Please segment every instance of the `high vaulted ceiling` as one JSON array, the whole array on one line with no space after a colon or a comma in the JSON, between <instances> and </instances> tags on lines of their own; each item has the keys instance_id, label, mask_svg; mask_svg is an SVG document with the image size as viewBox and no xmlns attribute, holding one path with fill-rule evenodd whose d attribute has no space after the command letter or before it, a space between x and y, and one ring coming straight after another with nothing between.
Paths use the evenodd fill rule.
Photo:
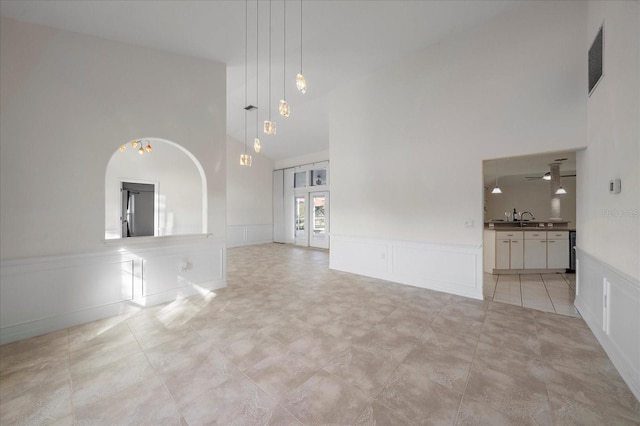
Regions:
<instances>
[{"instance_id":1,"label":"high vaulted ceiling","mask_svg":"<svg viewBox=\"0 0 640 426\"><path fill-rule=\"evenodd\" d=\"M247 53L247 104L256 104L256 39L258 43L259 127L269 114L268 94L271 83L271 116L278 126L277 136L260 135L265 155L275 160L293 157L329 149L329 94L334 89L454 34L476 26L491 18L523 3L522 1L462 0L385 1L381 0L286 0L286 75L283 75L284 38L283 33L283 0L172 1L130 0L93 1L89 0L1 0L0 11L2 16L146 47L227 63L227 134L240 141L244 141L245 71L245 28L248 34ZM303 69L308 85L308 92L303 96L295 89L295 76L300 68L301 3L302 7L302 34ZM286 80L286 98L291 106L291 116L285 119L278 115L278 102L283 95ZM248 113L248 140L252 142L256 129L256 111ZM269 77L269 11L271 7L271 82ZM245 7L249 24L245 27Z\"/></svg>"}]
</instances>

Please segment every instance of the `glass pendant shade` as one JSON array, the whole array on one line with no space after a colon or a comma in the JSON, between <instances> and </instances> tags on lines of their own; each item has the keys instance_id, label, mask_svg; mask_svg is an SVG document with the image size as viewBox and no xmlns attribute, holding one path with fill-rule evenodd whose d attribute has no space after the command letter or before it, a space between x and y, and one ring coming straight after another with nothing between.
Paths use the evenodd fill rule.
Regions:
<instances>
[{"instance_id":1,"label":"glass pendant shade","mask_svg":"<svg viewBox=\"0 0 640 426\"><path fill-rule=\"evenodd\" d=\"M567 193L567 191L561 186L556 190L555 194L558 195L568 194Z\"/></svg>"},{"instance_id":2,"label":"glass pendant shade","mask_svg":"<svg viewBox=\"0 0 640 426\"><path fill-rule=\"evenodd\" d=\"M299 92L300 92L305 95L307 88L306 81L304 77L301 73L298 73L296 77L296 86Z\"/></svg>"},{"instance_id":3,"label":"glass pendant shade","mask_svg":"<svg viewBox=\"0 0 640 426\"><path fill-rule=\"evenodd\" d=\"M286 100L282 99L284 100L280 100L279 105L279 111L281 116L285 117L289 117L290 115L290 109L289 105Z\"/></svg>"},{"instance_id":4,"label":"glass pendant shade","mask_svg":"<svg viewBox=\"0 0 640 426\"><path fill-rule=\"evenodd\" d=\"M498 179L496 176L496 181L495 186L492 190L491 193L494 194L501 194L502 192L498 185Z\"/></svg>"},{"instance_id":5,"label":"glass pendant shade","mask_svg":"<svg viewBox=\"0 0 640 426\"><path fill-rule=\"evenodd\" d=\"M141 145L139 149L138 148L138 152L140 155L144 154L145 150L144 149Z\"/></svg>"},{"instance_id":6,"label":"glass pendant shade","mask_svg":"<svg viewBox=\"0 0 640 426\"><path fill-rule=\"evenodd\" d=\"M119 148L120 153L121 152L124 152L126 148L126 146L125 145L121 145Z\"/></svg>"},{"instance_id":7,"label":"glass pendant shade","mask_svg":"<svg viewBox=\"0 0 640 426\"><path fill-rule=\"evenodd\" d=\"M276 135L276 124L277 123L267 120L265 121L264 122L264 133L270 135Z\"/></svg>"},{"instance_id":8,"label":"glass pendant shade","mask_svg":"<svg viewBox=\"0 0 640 426\"><path fill-rule=\"evenodd\" d=\"M257 138L255 138L254 141L254 150L256 153L260 153L261 149L261 143L259 139Z\"/></svg>"},{"instance_id":9,"label":"glass pendant shade","mask_svg":"<svg viewBox=\"0 0 640 426\"><path fill-rule=\"evenodd\" d=\"M137 140L133 140L132 142L131 140L131 146L134 148L136 148L138 144L138 141Z\"/></svg>"},{"instance_id":10,"label":"glass pendant shade","mask_svg":"<svg viewBox=\"0 0 640 426\"><path fill-rule=\"evenodd\" d=\"M240 158L240 164L244 166L251 166L252 162L252 158L251 155L247 154L242 154Z\"/></svg>"},{"instance_id":11,"label":"glass pendant shade","mask_svg":"<svg viewBox=\"0 0 640 426\"><path fill-rule=\"evenodd\" d=\"M148 143L146 147L145 146L145 150L148 152L151 152L152 150L152 146Z\"/></svg>"}]
</instances>

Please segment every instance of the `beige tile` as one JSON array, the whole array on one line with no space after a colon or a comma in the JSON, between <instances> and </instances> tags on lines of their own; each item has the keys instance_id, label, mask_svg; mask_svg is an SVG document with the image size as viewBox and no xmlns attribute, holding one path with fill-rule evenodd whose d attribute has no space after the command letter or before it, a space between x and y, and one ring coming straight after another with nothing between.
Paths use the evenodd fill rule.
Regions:
<instances>
[{"instance_id":1,"label":"beige tile","mask_svg":"<svg viewBox=\"0 0 640 426\"><path fill-rule=\"evenodd\" d=\"M237 372L237 367L206 342L190 346L173 351L165 351L159 346L147 351L147 356L158 375L165 385L176 402L182 404L197 397L211 388L224 382Z\"/></svg>"},{"instance_id":2,"label":"beige tile","mask_svg":"<svg viewBox=\"0 0 640 426\"><path fill-rule=\"evenodd\" d=\"M364 392L321 369L301 385L292 391L280 404L304 424L352 424L367 406L368 398Z\"/></svg>"},{"instance_id":3,"label":"beige tile","mask_svg":"<svg viewBox=\"0 0 640 426\"><path fill-rule=\"evenodd\" d=\"M96 345L118 345L123 343L136 341L126 322L128 317L125 315L104 319L68 329L69 349L71 352L87 348Z\"/></svg>"},{"instance_id":4,"label":"beige tile","mask_svg":"<svg viewBox=\"0 0 640 426\"><path fill-rule=\"evenodd\" d=\"M461 404L456 423L457 426L475 426L479 425L496 426L515 426L524 425L539 426L534 419L511 416L482 401L479 401L471 397L465 396Z\"/></svg>"},{"instance_id":5,"label":"beige tile","mask_svg":"<svg viewBox=\"0 0 640 426\"><path fill-rule=\"evenodd\" d=\"M131 386L108 398L98 400L91 404L77 407L75 411L75 425L123 425L127 424L134 425L186 425L186 421L182 417L177 407L157 378L153 377L147 381Z\"/></svg>"},{"instance_id":6,"label":"beige tile","mask_svg":"<svg viewBox=\"0 0 640 426\"><path fill-rule=\"evenodd\" d=\"M76 409L110 397L115 394L131 386L151 380L155 378L155 374L151 366L144 355L141 353L127 358L123 358L109 364L105 365L100 369L83 371L76 374L72 373L73 397L73 404Z\"/></svg>"},{"instance_id":7,"label":"beige tile","mask_svg":"<svg viewBox=\"0 0 640 426\"><path fill-rule=\"evenodd\" d=\"M577 361L575 366L557 365L546 367L547 386L556 417L579 419L590 413L598 411L596 418L607 419L615 419L619 417L628 421L640 423L640 403L621 379L615 370L606 372L598 371L590 371ZM617 424L616 422L602 424Z\"/></svg>"},{"instance_id":8,"label":"beige tile","mask_svg":"<svg viewBox=\"0 0 640 426\"><path fill-rule=\"evenodd\" d=\"M375 396L382 386L400 363L397 361L389 360L358 348L354 347L349 347L327 365L324 369L345 381L357 387L371 397Z\"/></svg>"},{"instance_id":9,"label":"beige tile","mask_svg":"<svg viewBox=\"0 0 640 426\"><path fill-rule=\"evenodd\" d=\"M373 328L372 324L361 321L355 320L350 321L342 319L336 319L318 328L326 333L345 340L350 340L356 337L360 337L368 333Z\"/></svg>"},{"instance_id":10,"label":"beige tile","mask_svg":"<svg viewBox=\"0 0 640 426\"><path fill-rule=\"evenodd\" d=\"M230 379L211 388L195 399L180 405L183 414L188 424L193 425L207 424L230 425L255 425L268 424L278 404L258 387L243 375L235 374Z\"/></svg>"},{"instance_id":11,"label":"beige tile","mask_svg":"<svg viewBox=\"0 0 640 426\"><path fill-rule=\"evenodd\" d=\"M67 329L50 333L19 341L0 346L0 377L18 370L27 369L39 369L49 364L62 362L67 360L68 354L68 334Z\"/></svg>"},{"instance_id":12,"label":"beige tile","mask_svg":"<svg viewBox=\"0 0 640 426\"><path fill-rule=\"evenodd\" d=\"M0 425L31 425L50 424L63 420L72 414L71 383L67 366L63 364L57 364L37 370L27 369L18 370L2 376L0 380Z\"/></svg>"},{"instance_id":13,"label":"beige tile","mask_svg":"<svg viewBox=\"0 0 640 426\"><path fill-rule=\"evenodd\" d=\"M415 369L402 364L392 375L377 397L376 401L401 416L417 424L430 425L453 424L456 416L462 395L432 381Z\"/></svg>"},{"instance_id":14,"label":"beige tile","mask_svg":"<svg viewBox=\"0 0 640 426\"><path fill-rule=\"evenodd\" d=\"M365 335L351 340L353 347L370 352L370 353L388 360L401 361L408 354L418 341L418 339L408 336L397 334L384 328L375 327Z\"/></svg>"},{"instance_id":15,"label":"beige tile","mask_svg":"<svg viewBox=\"0 0 640 426\"><path fill-rule=\"evenodd\" d=\"M464 398L470 398L482 404L488 404L495 410L503 413L510 418L516 419L517 424L552 425L552 419L545 382L532 376L523 377L518 375L513 375L480 366L473 365ZM497 369L501 367L496 364Z\"/></svg>"},{"instance_id":16,"label":"beige tile","mask_svg":"<svg viewBox=\"0 0 640 426\"><path fill-rule=\"evenodd\" d=\"M250 378L262 389L276 401L280 401L295 388L299 386L311 377L320 367L316 364L302 356L294 352L289 351L278 354L273 354L260 361L246 371L246 375Z\"/></svg>"},{"instance_id":17,"label":"beige tile","mask_svg":"<svg viewBox=\"0 0 640 426\"><path fill-rule=\"evenodd\" d=\"M480 337L479 342L494 346L503 348L529 355L536 356L540 354L540 344L535 333L534 334L509 329L492 325L493 324L485 324Z\"/></svg>"},{"instance_id":18,"label":"beige tile","mask_svg":"<svg viewBox=\"0 0 640 426\"><path fill-rule=\"evenodd\" d=\"M286 352L286 347L273 339L261 333L257 333L250 337L238 341L224 349L222 353L225 357L238 366L242 371L246 370L269 356Z\"/></svg>"},{"instance_id":19,"label":"beige tile","mask_svg":"<svg viewBox=\"0 0 640 426\"><path fill-rule=\"evenodd\" d=\"M353 426L374 426L378 425L409 426L412 424L408 421L384 406L374 401L374 402L365 409L355 422Z\"/></svg>"},{"instance_id":20,"label":"beige tile","mask_svg":"<svg viewBox=\"0 0 640 426\"><path fill-rule=\"evenodd\" d=\"M471 333L457 333L455 328L440 328L432 326L431 328L427 329L420 339L419 344L428 346L437 349L441 352L446 352L467 361L472 361L477 343L479 338L479 334Z\"/></svg>"},{"instance_id":21,"label":"beige tile","mask_svg":"<svg viewBox=\"0 0 640 426\"><path fill-rule=\"evenodd\" d=\"M301 354L322 367L351 345L349 341L332 336L319 330L314 330L288 345L289 349Z\"/></svg>"},{"instance_id":22,"label":"beige tile","mask_svg":"<svg viewBox=\"0 0 640 426\"><path fill-rule=\"evenodd\" d=\"M469 360L462 359L450 352L431 345L420 343L407 355L402 364L417 371L420 375L452 391L462 394L464 391L471 364Z\"/></svg>"}]
</instances>

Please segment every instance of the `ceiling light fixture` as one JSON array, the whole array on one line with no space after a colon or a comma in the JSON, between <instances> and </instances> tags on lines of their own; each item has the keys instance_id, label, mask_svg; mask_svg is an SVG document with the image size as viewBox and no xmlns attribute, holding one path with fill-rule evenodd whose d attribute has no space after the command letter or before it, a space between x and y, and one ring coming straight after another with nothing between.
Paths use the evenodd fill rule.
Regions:
<instances>
[{"instance_id":1,"label":"ceiling light fixture","mask_svg":"<svg viewBox=\"0 0 640 426\"><path fill-rule=\"evenodd\" d=\"M556 195L560 195L567 194L567 192L561 185L555 192Z\"/></svg>"},{"instance_id":2,"label":"ceiling light fixture","mask_svg":"<svg viewBox=\"0 0 640 426\"><path fill-rule=\"evenodd\" d=\"M140 140L131 140L130 145L133 149L138 148L137 151L140 155L144 154L145 152L149 153L152 151L152 147L147 139L146 144L147 144L145 147L142 139L138 139ZM120 152L124 152L126 149L126 145L122 145L118 148Z\"/></svg>"},{"instance_id":3,"label":"ceiling light fixture","mask_svg":"<svg viewBox=\"0 0 640 426\"><path fill-rule=\"evenodd\" d=\"M269 108L269 115L268 120L264 121L264 133L270 135L276 135L276 123L271 120L271 18L272 4L271 0L269 0L269 70L268 74L269 82L268 100Z\"/></svg>"},{"instance_id":4,"label":"ceiling light fixture","mask_svg":"<svg viewBox=\"0 0 640 426\"><path fill-rule=\"evenodd\" d=\"M248 0L245 0L245 74L244 97L245 104L244 113L244 153L240 157L240 165L245 166L251 166L252 160L251 155L247 154L247 115L252 106L248 105L247 100L248 65L247 67L248 59Z\"/></svg>"},{"instance_id":5,"label":"ceiling light fixture","mask_svg":"<svg viewBox=\"0 0 640 426\"><path fill-rule=\"evenodd\" d=\"M302 73L302 62L303 64L302 45L303 36L302 27L302 0L300 0L300 71L296 77L296 87L300 93L305 94L307 89L307 86L305 78Z\"/></svg>"},{"instance_id":6,"label":"ceiling light fixture","mask_svg":"<svg viewBox=\"0 0 640 426\"><path fill-rule=\"evenodd\" d=\"M289 105L286 100L286 0L283 3L283 97L279 103L279 111L280 115L286 118L290 116L290 109Z\"/></svg>"},{"instance_id":7,"label":"ceiling light fixture","mask_svg":"<svg viewBox=\"0 0 640 426\"><path fill-rule=\"evenodd\" d=\"M497 160L496 163L496 179L495 186L492 190L491 193L494 194L501 194L502 192L498 185L498 170Z\"/></svg>"}]
</instances>

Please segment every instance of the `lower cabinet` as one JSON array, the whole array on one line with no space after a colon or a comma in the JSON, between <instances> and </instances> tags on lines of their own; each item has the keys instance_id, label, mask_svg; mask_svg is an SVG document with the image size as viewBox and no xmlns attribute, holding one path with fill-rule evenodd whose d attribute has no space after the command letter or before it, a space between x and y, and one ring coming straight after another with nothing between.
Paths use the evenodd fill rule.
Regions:
<instances>
[{"instance_id":1,"label":"lower cabinet","mask_svg":"<svg viewBox=\"0 0 640 426\"><path fill-rule=\"evenodd\" d=\"M497 231L495 235L495 269L503 270L508 269L520 270L525 269L564 269L569 268L569 248L568 231Z\"/></svg>"},{"instance_id":2,"label":"lower cabinet","mask_svg":"<svg viewBox=\"0 0 640 426\"><path fill-rule=\"evenodd\" d=\"M500 231L496 233L496 269L522 269L524 264L524 255L523 232L514 232Z\"/></svg>"},{"instance_id":3,"label":"lower cabinet","mask_svg":"<svg viewBox=\"0 0 640 426\"><path fill-rule=\"evenodd\" d=\"M568 232L564 231L557 231L555 232L548 232L547 249L547 268L552 269L565 268L569 268L569 261L570 253Z\"/></svg>"},{"instance_id":4,"label":"lower cabinet","mask_svg":"<svg viewBox=\"0 0 640 426\"><path fill-rule=\"evenodd\" d=\"M547 232L525 232L524 249L524 269L547 269Z\"/></svg>"}]
</instances>

